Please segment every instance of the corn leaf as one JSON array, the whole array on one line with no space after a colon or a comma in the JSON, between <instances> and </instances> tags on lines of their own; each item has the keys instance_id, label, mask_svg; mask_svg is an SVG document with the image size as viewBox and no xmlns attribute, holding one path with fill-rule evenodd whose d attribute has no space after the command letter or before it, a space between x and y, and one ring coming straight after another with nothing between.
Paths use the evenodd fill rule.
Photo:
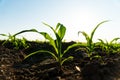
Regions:
<instances>
[{"instance_id":1,"label":"corn leaf","mask_svg":"<svg viewBox=\"0 0 120 80\"><path fill-rule=\"evenodd\" d=\"M8 36L5 34L0 34L2 36Z\"/></svg>"},{"instance_id":2,"label":"corn leaf","mask_svg":"<svg viewBox=\"0 0 120 80\"><path fill-rule=\"evenodd\" d=\"M114 39L110 41L110 45L111 44L116 41L120 39L119 37L115 38Z\"/></svg>"},{"instance_id":3,"label":"corn leaf","mask_svg":"<svg viewBox=\"0 0 120 80\"><path fill-rule=\"evenodd\" d=\"M55 29L56 32L58 29L61 25L62 24L58 23Z\"/></svg>"},{"instance_id":4,"label":"corn leaf","mask_svg":"<svg viewBox=\"0 0 120 80\"><path fill-rule=\"evenodd\" d=\"M66 50L65 49L62 55L63 57L65 53L69 51L69 50L73 48L81 45L82 44L75 43L77 44L75 44L68 46Z\"/></svg>"},{"instance_id":5,"label":"corn leaf","mask_svg":"<svg viewBox=\"0 0 120 80\"><path fill-rule=\"evenodd\" d=\"M85 32L83 31L79 31L78 34L81 33L82 33L85 38L86 38L87 42L90 40L89 35Z\"/></svg>"},{"instance_id":6,"label":"corn leaf","mask_svg":"<svg viewBox=\"0 0 120 80\"><path fill-rule=\"evenodd\" d=\"M51 41L54 39L51 37L50 36L48 33L44 32L40 32L41 36L42 35L47 39Z\"/></svg>"},{"instance_id":7,"label":"corn leaf","mask_svg":"<svg viewBox=\"0 0 120 80\"><path fill-rule=\"evenodd\" d=\"M66 28L61 24L60 23L60 27L58 31L58 34L61 40L62 40L65 34L66 30Z\"/></svg>"},{"instance_id":8,"label":"corn leaf","mask_svg":"<svg viewBox=\"0 0 120 80\"><path fill-rule=\"evenodd\" d=\"M16 36L22 33L27 32L39 32L35 29L32 29L28 30L24 30L17 33L12 36Z\"/></svg>"},{"instance_id":9,"label":"corn leaf","mask_svg":"<svg viewBox=\"0 0 120 80\"><path fill-rule=\"evenodd\" d=\"M40 32L40 34L44 36L44 37L50 41L50 43L54 48L56 52L57 54L58 52L54 39L51 37L50 36L48 33L44 32Z\"/></svg>"},{"instance_id":10,"label":"corn leaf","mask_svg":"<svg viewBox=\"0 0 120 80\"><path fill-rule=\"evenodd\" d=\"M70 60L74 59L73 58L73 56L70 56L62 60L61 64L62 66L64 62Z\"/></svg>"},{"instance_id":11,"label":"corn leaf","mask_svg":"<svg viewBox=\"0 0 120 80\"><path fill-rule=\"evenodd\" d=\"M92 40L93 38L94 34L97 28L102 24L106 22L108 22L108 20L106 20L101 22L93 29L93 30L90 37L91 37Z\"/></svg>"},{"instance_id":12,"label":"corn leaf","mask_svg":"<svg viewBox=\"0 0 120 80\"><path fill-rule=\"evenodd\" d=\"M40 53L47 53L51 55L58 61L58 60L57 56L53 53L47 50L40 50L36 51L26 56L25 59L26 59L33 55Z\"/></svg>"}]
</instances>

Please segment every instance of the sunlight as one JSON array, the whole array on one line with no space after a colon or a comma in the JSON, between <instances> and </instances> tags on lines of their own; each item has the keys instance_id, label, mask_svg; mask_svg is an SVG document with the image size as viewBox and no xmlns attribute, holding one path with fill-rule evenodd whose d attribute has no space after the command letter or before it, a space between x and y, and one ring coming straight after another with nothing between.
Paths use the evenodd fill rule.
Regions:
<instances>
[{"instance_id":1,"label":"sunlight","mask_svg":"<svg viewBox=\"0 0 120 80\"><path fill-rule=\"evenodd\" d=\"M73 41L71 40L80 41L78 40L82 41L85 41L84 37L80 35L79 36L77 35L78 31L84 31L88 33L90 33L93 28L100 22L103 20L98 16L96 15L97 13L87 10L84 9L84 11L74 11L68 15L67 14L67 18L62 22L66 24L65 26L67 27L67 31L68 30L66 35L68 36L65 37L66 41ZM78 13L75 13L76 12Z\"/></svg>"}]
</instances>

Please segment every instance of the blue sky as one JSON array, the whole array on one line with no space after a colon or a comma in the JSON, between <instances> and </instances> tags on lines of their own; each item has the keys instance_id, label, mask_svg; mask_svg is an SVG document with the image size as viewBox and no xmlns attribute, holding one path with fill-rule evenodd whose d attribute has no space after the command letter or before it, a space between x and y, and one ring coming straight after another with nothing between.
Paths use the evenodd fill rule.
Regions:
<instances>
[{"instance_id":1,"label":"blue sky","mask_svg":"<svg viewBox=\"0 0 120 80\"><path fill-rule=\"evenodd\" d=\"M120 0L0 0L0 33L4 33L6 34L10 33L13 34L17 32L22 30L35 28L36 29L40 31L44 31L48 32L53 36L52 32L46 27L41 23L43 22L47 23L52 26L57 26L55 25L59 22L66 26L67 30L66 34L64 39L67 41L72 41L70 40L79 41L83 41L85 40L83 36L81 35L79 36L77 35L78 31L84 31L88 33L90 33L93 28L100 22L106 20L112 20L108 22L101 25L102 26L98 28L95 34L94 40L96 40L99 38L106 40L110 40L116 37L120 37ZM26 34L22 34L22 36L24 36L28 39L34 40L37 39L41 40L43 37L37 34L33 33L28 33Z\"/></svg>"}]
</instances>

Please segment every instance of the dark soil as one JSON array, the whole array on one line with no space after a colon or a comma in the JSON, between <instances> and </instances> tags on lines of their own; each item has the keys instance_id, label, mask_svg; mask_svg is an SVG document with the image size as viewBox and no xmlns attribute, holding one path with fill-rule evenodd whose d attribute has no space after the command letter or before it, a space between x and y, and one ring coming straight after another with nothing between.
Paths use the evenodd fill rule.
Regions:
<instances>
[{"instance_id":1,"label":"dark soil","mask_svg":"<svg viewBox=\"0 0 120 80\"><path fill-rule=\"evenodd\" d=\"M43 43L29 42L30 46L30 47L26 49L22 49L18 50L12 48L14 47L9 47L9 45L5 46L2 46L0 43L0 80L120 80L120 55L119 53L108 55L103 55L102 58L100 58L89 60L89 58L82 58L84 57L80 54L84 53L84 49L80 51L75 51L75 49L71 49L68 54L74 56L74 59L70 61L64 63L62 67L62 71L60 72L57 66L58 63L49 55L45 53L43 54L38 54L25 60L24 59L25 56L30 53L40 49L47 49L53 51L54 51L52 47L47 43ZM74 43L75 42L72 42L68 43L63 43L64 48L62 49L66 49L66 47ZM68 56L67 54L66 56Z\"/></svg>"}]
</instances>

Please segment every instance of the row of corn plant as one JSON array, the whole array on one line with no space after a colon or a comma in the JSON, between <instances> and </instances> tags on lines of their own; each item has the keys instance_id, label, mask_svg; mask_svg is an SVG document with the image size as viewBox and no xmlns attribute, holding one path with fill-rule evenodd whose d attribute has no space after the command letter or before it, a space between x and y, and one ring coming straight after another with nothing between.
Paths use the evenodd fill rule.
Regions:
<instances>
[{"instance_id":1,"label":"row of corn plant","mask_svg":"<svg viewBox=\"0 0 120 80\"><path fill-rule=\"evenodd\" d=\"M53 32L55 36L55 39L50 36L49 33L45 32L40 32L36 30L36 32L44 36L45 39L49 41L50 45L52 45L55 51L53 52L46 50L39 50L32 53L26 56L25 59L26 59L33 55L40 53L48 53L52 55L53 57L59 64L58 66L61 71L62 67L62 66L64 62L68 60L73 59L73 58L72 56L66 57L63 56L70 50L68 49L70 49L77 46L81 46L81 43L78 43L68 46L69 47L65 49L67 50L62 51L62 41L65 35L66 29L67 28L63 25L59 23L57 24L55 29L51 26L45 23L42 23L45 25L50 28ZM93 56L94 51L95 52L94 48L95 50L95 42L94 44L93 39L95 32L100 25L106 22L107 22L109 21L104 21L100 23L93 29L93 30L90 35L90 37L86 32L82 31L79 31L78 34L82 33L85 38L86 38L87 44L84 44L84 48L85 47L87 51L86 51L89 58L92 59L94 57L101 57L98 55Z\"/></svg>"},{"instance_id":2,"label":"row of corn plant","mask_svg":"<svg viewBox=\"0 0 120 80\"><path fill-rule=\"evenodd\" d=\"M16 36L22 33L27 32L33 32L37 33L41 35L47 40L48 40L50 45L54 48L54 51L53 52L48 50L39 50L31 53L24 58L26 59L36 54L42 54L47 53L51 55L58 63L58 67L60 71L62 70L62 66L65 61L73 59L73 56L71 56L65 57L66 53L72 48L77 46L81 46L81 44L80 43L76 43L69 46L63 51L62 50L62 46L63 48L62 42L66 32L66 28L63 24L59 23L56 25L55 29L51 26L45 23L42 23L47 26L50 30L51 29L55 36L55 38L51 37L52 36L48 34L50 33L44 32L40 32L35 29L25 30L19 32L11 36L12 35L8 35L8 38L3 44L7 43L9 41L13 43L13 45L14 43L16 47L19 47L18 43L20 42L18 40L17 42ZM93 30L89 36L86 32L82 31L80 31L79 30L78 35L81 33L82 33L86 40L87 41L85 45L84 43L84 47L86 48L86 52L89 58L93 57L93 53L95 52L94 48L95 50L95 42L94 44L93 39L95 32L100 25L106 22L107 22L109 21L104 21L100 23L93 29ZM104 41L103 42L100 38L99 40L101 41L101 44L105 44ZM114 40L118 40L118 38L117 38L112 41L111 41L110 45ZM6 34L0 34L1 35L6 36ZM98 56L99 55L95 55L94 57ZM108 49L107 47L106 49ZM24 42L25 44L25 41Z\"/></svg>"}]
</instances>

